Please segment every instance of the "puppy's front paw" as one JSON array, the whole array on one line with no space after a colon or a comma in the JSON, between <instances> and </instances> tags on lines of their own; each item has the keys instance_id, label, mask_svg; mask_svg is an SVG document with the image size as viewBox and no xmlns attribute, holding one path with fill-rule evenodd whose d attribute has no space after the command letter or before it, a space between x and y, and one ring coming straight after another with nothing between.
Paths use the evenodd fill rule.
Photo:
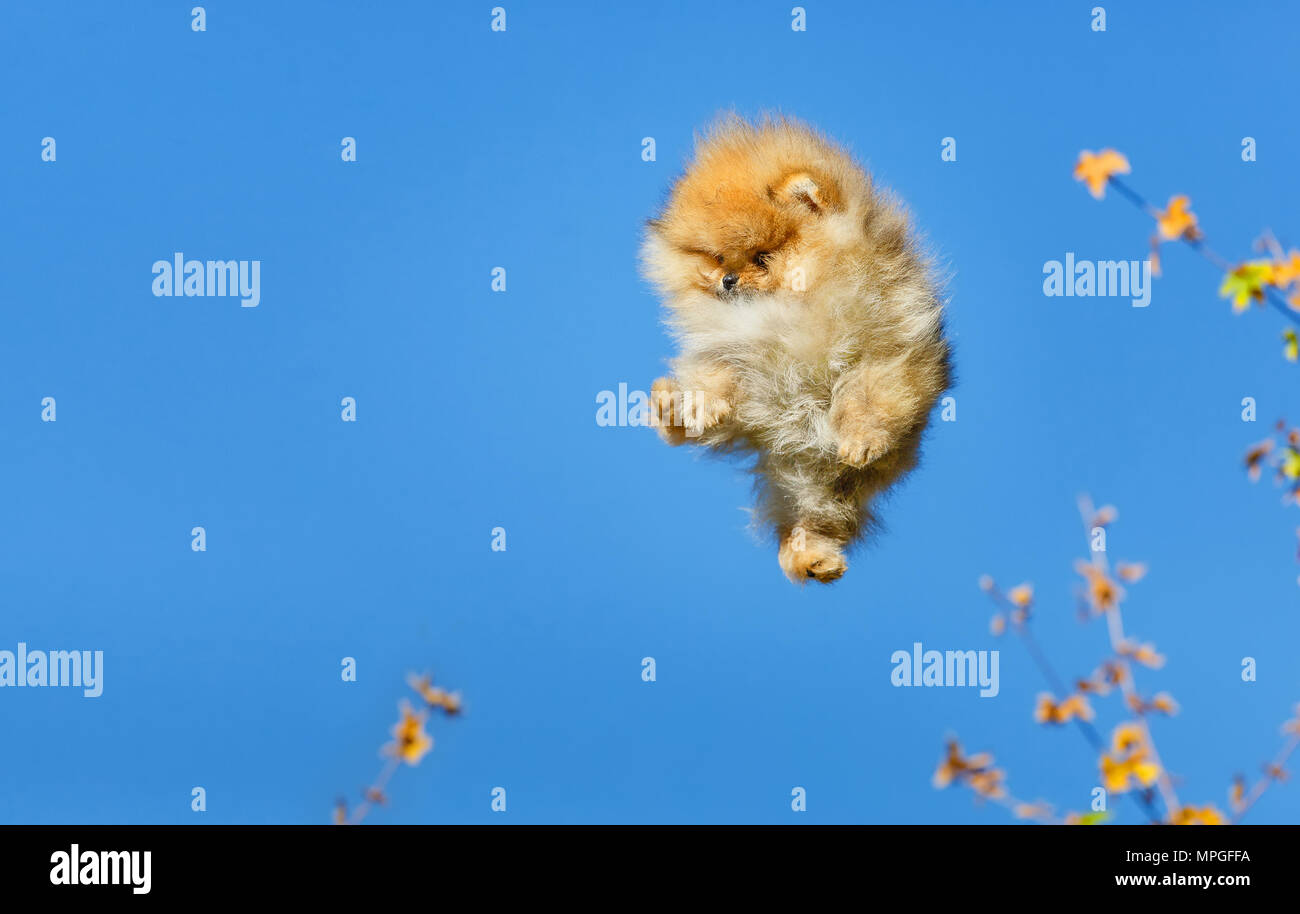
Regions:
<instances>
[{"instance_id":1,"label":"puppy's front paw","mask_svg":"<svg viewBox=\"0 0 1300 914\"><path fill-rule=\"evenodd\" d=\"M842 463L859 468L883 457L892 447L893 443L889 435L879 427L863 424L841 434L838 450L838 457Z\"/></svg>"},{"instance_id":2,"label":"puppy's front paw","mask_svg":"<svg viewBox=\"0 0 1300 914\"><path fill-rule=\"evenodd\" d=\"M655 426L661 438L672 447L685 443L686 433L684 420L681 415L683 403L681 392L673 378L661 377L653 382L650 399L650 410L651 424Z\"/></svg>"},{"instance_id":3,"label":"puppy's front paw","mask_svg":"<svg viewBox=\"0 0 1300 914\"><path fill-rule=\"evenodd\" d=\"M656 426L661 437L671 445L678 445L698 437L724 420L733 410L732 404L725 398L707 391L683 390L676 379L666 377L656 380L652 386L650 401L651 423Z\"/></svg>"},{"instance_id":4,"label":"puppy's front paw","mask_svg":"<svg viewBox=\"0 0 1300 914\"><path fill-rule=\"evenodd\" d=\"M784 572L794 583L803 584L811 579L823 583L829 583L843 576L847 569L847 560L835 542L807 531L800 527L796 527L782 541L778 556L779 562Z\"/></svg>"},{"instance_id":5,"label":"puppy's front paw","mask_svg":"<svg viewBox=\"0 0 1300 914\"><path fill-rule=\"evenodd\" d=\"M704 391L687 391L684 396L685 433L688 438L696 438L725 419L732 411L732 404L723 397Z\"/></svg>"}]
</instances>

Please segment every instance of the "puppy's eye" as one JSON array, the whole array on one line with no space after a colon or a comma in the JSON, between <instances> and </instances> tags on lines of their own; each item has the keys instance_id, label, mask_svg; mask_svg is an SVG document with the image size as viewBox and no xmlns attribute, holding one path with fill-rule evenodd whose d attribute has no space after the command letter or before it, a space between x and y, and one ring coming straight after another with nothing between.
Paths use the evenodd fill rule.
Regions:
<instances>
[{"instance_id":1,"label":"puppy's eye","mask_svg":"<svg viewBox=\"0 0 1300 914\"><path fill-rule=\"evenodd\" d=\"M717 264L722 265L725 260L724 256L720 254L714 256L714 258Z\"/></svg>"},{"instance_id":2,"label":"puppy's eye","mask_svg":"<svg viewBox=\"0 0 1300 914\"><path fill-rule=\"evenodd\" d=\"M753 257L753 263L757 266L763 269L766 269L772 255L767 251L758 251Z\"/></svg>"}]
</instances>

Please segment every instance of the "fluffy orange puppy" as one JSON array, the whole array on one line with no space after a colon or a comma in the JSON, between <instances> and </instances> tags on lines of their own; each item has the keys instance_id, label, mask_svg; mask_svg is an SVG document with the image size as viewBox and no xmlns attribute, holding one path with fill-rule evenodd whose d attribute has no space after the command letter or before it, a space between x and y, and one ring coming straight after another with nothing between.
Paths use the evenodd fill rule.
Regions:
<instances>
[{"instance_id":1,"label":"fluffy orange puppy","mask_svg":"<svg viewBox=\"0 0 1300 914\"><path fill-rule=\"evenodd\" d=\"M729 116L697 140L694 156L657 218L650 220L642 251L644 272L665 300L668 324L681 349L667 376L652 387L651 420L671 445L690 441L709 448L754 454L759 494L757 519L778 536L780 567L795 582L836 580L847 570L845 550L873 526L872 501L914 467L931 409L950 382L950 363L938 283L900 205L879 189L844 150L800 122L776 117L754 124Z\"/></svg>"}]
</instances>

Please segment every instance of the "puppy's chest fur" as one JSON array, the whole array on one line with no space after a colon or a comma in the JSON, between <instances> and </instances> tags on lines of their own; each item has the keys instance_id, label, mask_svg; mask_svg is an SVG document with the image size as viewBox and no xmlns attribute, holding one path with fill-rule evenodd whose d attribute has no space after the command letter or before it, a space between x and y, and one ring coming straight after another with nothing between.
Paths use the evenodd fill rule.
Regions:
<instances>
[{"instance_id":1,"label":"puppy's chest fur","mask_svg":"<svg viewBox=\"0 0 1300 914\"><path fill-rule=\"evenodd\" d=\"M691 310L689 318L682 322L683 356L727 367L736 381L735 410L728 430L720 429L718 444L739 432L761 449L834 455L836 438L829 422L832 393L840 376L870 355L861 344L852 342L852 332L834 318L830 303L813 294L778 294L718 301Z\"/></svg>"}]
</instances>

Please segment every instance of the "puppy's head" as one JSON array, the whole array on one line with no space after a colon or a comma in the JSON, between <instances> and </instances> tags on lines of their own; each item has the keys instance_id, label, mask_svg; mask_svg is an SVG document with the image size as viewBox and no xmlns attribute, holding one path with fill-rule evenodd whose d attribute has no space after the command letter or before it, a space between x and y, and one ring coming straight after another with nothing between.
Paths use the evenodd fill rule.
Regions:
<instances>
[{"instance_id":1,"label":"puppy's head","mask_svg":"<svg viewBox=\"0 0 1300 914\"><path fill-rule=\"evenodd\" d=\"M695 160L675 186L661 215L650 221L653 277L670 292L703 291L722 298L739 298L788 289L803 290L802 261L820 222L842 207L841 191L828 173L814 162L801 161L781 136L744 127L710 137L698 147Z\"/></svg>"}]
</instances>

